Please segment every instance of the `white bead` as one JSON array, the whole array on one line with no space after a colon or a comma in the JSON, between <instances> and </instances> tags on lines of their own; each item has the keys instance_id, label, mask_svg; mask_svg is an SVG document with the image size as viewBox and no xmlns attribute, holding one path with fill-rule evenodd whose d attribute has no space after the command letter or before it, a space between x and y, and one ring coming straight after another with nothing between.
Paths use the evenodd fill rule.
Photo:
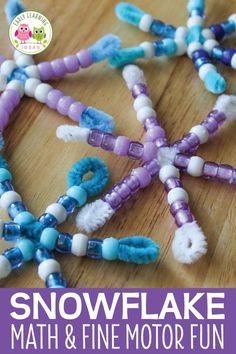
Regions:
<instances>
[{"instance_id":1,"label":"white bead","mask_svg":"<svg viewBox=\"0 0 236 354\"><path fill-rule=\"evenodd\" d=\"M35 97L39 102L44 103L46 102L46 99L49 92L50 91L52 90L52 86L48 85L50 84L41 83L41 84L37 86L35 93Z\"/></svg>"},{"instance_id":2,"label":"white bead","mask_svg":"<svg viewBox=\"0 0 236 354\"><path fill-rule=\"evenodd\" d=\"M1 239L3 232L4 223L1 219L0 221L0 239Z\"/></svg>"},{"instance_id":3,"label":"white bead","mask_svg":"<svg viewBox=\"0 0 236 354\"><path fill-rule=\"evenodd\" d=\"M5 256L1 255L0 256L0 279L5 278L11 273L11 265L9 261Z\"/></svg>"},{"instance_id":4,"label":"white bead","mask_svg":"<svg viewBox=\"0 0 236 354\"><path fill-rule=\"evenodd\" d=\"M199 139L201 144L205 143L207 142L209 138L209 134L207 130L204 126L200 125L196 125L198 126L194 126L190 131L190 133L193 133L197 135Z\"/></svg>"},{"instance_id":5,"label":"white bead","mask_svg":"<svg viewBox=\"0 0 236 354\"><path fill-rule=\"evenodd\" d=\"M48 276L53 273L61 272L61 268L59 263L54 259L48 259L39 264L38 269L38 274L41 279L45 282Z\"/></svg>"},{"instance_id":6,"label":"white bead","mask_svg":"<svg viewBox=\"0 0 236 354\"><path fill-rule=\"evenodd\" d=\"M73 237L72 242L71 253L77 256L85 256L87 251L88 238L89 237L83 234L75 234Z\"/></svg>"},{"instance_id":7,"label":"white bead","mask_svg":"<svg viewBox=\"0 0 236 354\"><path fill-rule=\"evenodd\" d=\"M219 42L214 39L209 39L205 41L204 46L204 48L210 55L211 53L214 47L215 48L217 46L219 46Z\"/></svg>"},{"instance_id":8,"label":"white bead","mask_svg":"<svg viewBox=\"0 0 236 354\"><path fill-rule=\"evenodd\" d=\"M176 37L175 42L177 46L177 50L176 55L179 56L180 56L185 54L187 50L187 46L185 40L177 38Z\"/></svg>"},{"instance_id":9,"label":"white bead","mask_svg":"<svg viewBox=\"0 0 236 354\"><path fill-rule=\"evenodd\" d=\"M7 77L5 75L1 74L0 75L0 91L2 91L6 88L7 82Z\"/></svg>"},{"instance_id":10,"label":"white bead","mask_svg":"<svg viewBox=\"0 0 236 354\"><path fill-rule=\"evenodd\" d=\"M133 105L136 112L138 112L141 108L146 107L151 107L152 109L153 105L153 104L150 98L143 94L140 95L135 99L134 104L135 105Z\"/></svg>"},{"instance_id":11,"label":"white bead","mask_svg":"<svg viewBox=\"0 0 236 354\"><path fill-rule=\"evenodd\" d=\"M153 18L152 16L148 14L144 14L141 19L139 23L139 29L145 32L149 32L149 31L154 19Z\"/></svg>"},{"instance_id":12,"label":"white bead","mask_svg":"<svg viewBox=\"0 0 236 354\"><path fill-rule=\"evenodd\" d=\"M204 19L200 16L193 16L195 17L190 17L187 22L187 27L190 28L196 26L202 26L204 23Z\"/></svg>"},{"instance_id":13,"label":"white bead","mask_svg":"<svg viewBox=\"0 0 236 354\"><path fill-rule=\"evenodd\" d=\"M61 204L57 203L52 203L54 204L49 205L46 210L46 213L49 213L53 215L57 220L59 224L63 223L66 219L67 218L67 214L66 210Z\"/></svg>"},{"instance_id":14,"label":"white bead","mask_svg":"<svg viewBox=\"0 0 236 354\"><path fill-rule=\"evenodd\" d=\"M180 39L185 40L187 35L188 30L187 27L181 26L176 29L175 37L176 39Z\"/></svg>"},{"instance_id":15,"label":"white bead","mask_svg":"<svg viewBox=\"0 0 236 354\"><path fill-rule=\"evenodd\" d=\"M155 55L155 50L153 44L150 42L144 42L139 45L143 48L145 54L145 58L153 58Z\"/></svg>"},{"instance_id":16,"label":"white bead","mask_svg":"<svg viewBox=\"0 0 236 354\"><path fill-rule=\"evenodd\" d=\"M187 53L190 58L192 58L192 53L196 51L197 50L202 48L202 44L198 42L194 42L190 43L187 49Z\"/></svg>"},{"instance_id":17,"label":"white bead","mask_svg":"<svg viewBox=\"0 0 236 354\"><path fill-rule=\"evenodd\" d=\"M0 73L6 76L12 75L11 74L16 67L16 65L15 61L11 60L5 60L2 64L0 68Z\"/></svg>"},{"instance_id":18,"label":"white bead","mask_svg":"<svg viewBox=\"0 0 236 354\"><path fill-rule=\"evenodd\" d=\"M40 79L40 75L37 65L31 65L27 67L26 66L25 71L28 76L28 77L33 78L35 78Z\"/></svg>"},{"instance_id":19,"label":"white bead","mask_svg":"<svg viewBox=\"0 0 236 354\"><path fill-rule=\"evenodd\" d=\"M232 68L236 69L236 54L234 54L232 58L231 63Z\"/></svg>"},{"instance_id":20,"label":"white bead","mask_svg":"<svg viewBox=\"0 0 236 354\"><path fill-rule=\"evenodd\" d=\"M210 29L206 28L204 29L203 29L201 34L202 34L203 37L207 40L211 39L215 39L215 35L214 34Z\"/></svg>"},{"instance_id":21,"label":"white bead","mask_svg":"<svg viewBox=\"0 0 236 354\"><path fill-rule=\"evenodd\" d=\"M236 14L233 14L227 19L233 21L235 24L236 26Z\"/></svg>"},{"instance_id":22,"label":"white bead","mask_svg":"<svg viewBox=\"0 0 236 354\"><path fill-rule=\"evenodd\" d=\"M156 113L153 108L149 107L144 107L140 109L137 113L137 118L139 122L144 123L144 122L147 118L156 117Z\"/></svg>"},{"instance_id":23,"label":"white bead","mask_svg":"<svg viewBox=\"0 0 236 354\"><path fill-rule=\"evenodd\" d=\"M189 199L187 192L182 188L178 187L169 191L167 196L168 202L169 206L170 205L177 201L186 201L184 202L188 203Z\"/></svg>"},{"instance_id":24,"label":"white bead","mask_svg":"<svg viewBox=\"0 0 236 354\"><path fill-rule=\"evenodd\" d=\"M187 167L187 172L191 175L195 177L199 177L202 176L203 169L205 161L201 158L197 156L193 156L192 158L191 156L189 163Z\"/></svg>"},{"instance_id":25,"label":"white bead","mask_svg":"<svg viewBox=\"0 0 236 354\"><path fill-rule=\"evenodd\" d=\"M40 85L41 81L38 79L34 78L30 78L26 80L25 85L25 94L30 97L34 97L35 95L36 88Z\"/></svg>"},{"instance_id":26,"label":"white bead","mask_svg":"<svg viewBox=\"0 0 236 354\"><path fill-rule=\"evenodd\" d=\"M7 191L9 192L5 192L1 197L0 202L1 209L2 208L7 210L10 205L11 204L17 202L21 202L22 200L20 195L14 191Z\"/></svg>"},{"instance_id":27,"label":"white bead","mask_svg":"<svg viewBox=\"0 0 236 354\"><path fill-rule=\"evenodd\" d=\"M204 81L206 76L207 75L209 71L213 70L216 71L216 69L214 65L209 63L202 65L199 70L198 73L201 80Z\"/></svg>"},{"instance_id":28,"label":"white bead","mask_svg":"<svg viewBox=\"0 0 236 354\"><path fill-rule=\"evenodd\" d=\"M15 60L21 56L22 55L24 54L20 52L21 51L16 50L15 49L13 54L14 60Z\"/></svg>"},{"instance_id":29,"label":"white bead","mask_svg":"<svg viewBox=\"0 0 236 354\"><path fill-rule=\"evenodd\" d=\"M22 67L30 65L33 65L34 64L34 60L33 60L32 56L28 55L21 54L23 55L19 56L16 60L16 63L18 67Z\"/></svg>"},{"instance_id":30,"label":"white bead","mask_svg":"<svg viewBox=\"0 0 236 354\"><path fill-rule=\"evenodd\" d=\"M159 177L162 183L165 183L168 178L177 177L179 178L180 176L179 170L174 166L172 165L166 165L161 168L159 173Z\"/></svg>"},{"instance_id":31,"label":"white bead","mask_svg":"<svg viewBox=\"0 0 236 354\"><path fill-rule=\"evenodd\" d=\"M24 88L22 83L18 80L12 80L7 84L6 89L10 89L17 90L22 98L23 94L24 96Z\"/></svg>"}]
</instances>

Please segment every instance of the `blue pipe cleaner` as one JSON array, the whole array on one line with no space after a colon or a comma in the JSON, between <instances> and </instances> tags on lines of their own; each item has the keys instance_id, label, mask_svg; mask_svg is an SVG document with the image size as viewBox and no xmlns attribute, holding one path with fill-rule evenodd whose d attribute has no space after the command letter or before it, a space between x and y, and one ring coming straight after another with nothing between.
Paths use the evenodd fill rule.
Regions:
<instances>
[{"instance_id":1,"label":"blue pipe cleaner","mask_svg":"<svg viewBox=\"0 0 236 354\"><path fill-rule=\"evenodd\" d=\"M115 10L117 17L121 20L125 22L127 22L133 25L138 26L141 19L144 14L145 14L144 11L143 11L137 7L129 3L124 2L120 2L120 3L116 5Z\"/></svg>"},{"instance_id":2,"label":"blue pipe cleaner","mask_svg":"<svg viewBox=\"0 0 236 354\"><path fill-rule=\"evenodd\" d=\"M85 128L102 130L104 132L110 133L114 131L115 127L115 123L113 117L102 111L96 109L92 107L88 107L82 114L80 118L80 126Z\"/></svg>"},{"instance_id":3,"label":"blue pipe cleaner","mask_svg":"<svg viewBox=\"0 0 236 354\"><path fill-rule=\"evenodd\" d=\"M5 11L7 20L9 24L11 23L16 16L25 11L25 8L23 4L18 0L8 0L5 6Z\"/></svg>"},{"instance_id":4,"label":"blue pipe cleaner","mask_svg":"<svg viewBox=\"0 0 236 354\"><path fill-rule=\"evenodd\" d=\"M144 49L140 46L137 47L129 48L118 50L120 51L115 52L109 60L109 64L114 68L123 66L127 64L131 63L137 59L142 58L144 58L145 54Z\"/></svg>"},{"instance_id":5,"label":"blue pipe cleaner","mask_svg":"<svg viewBox=\"0 0 236 354\"><path fill-rule=\"evenodd\" d=\"M98 62L103 60L113 55L113 53L121 48L121 41L119 37L112 34L107 34L109 35L104 36L89 48L88 49L89 52L92 57L93 61L94 62Z\"/></svg>"}]
</instances>

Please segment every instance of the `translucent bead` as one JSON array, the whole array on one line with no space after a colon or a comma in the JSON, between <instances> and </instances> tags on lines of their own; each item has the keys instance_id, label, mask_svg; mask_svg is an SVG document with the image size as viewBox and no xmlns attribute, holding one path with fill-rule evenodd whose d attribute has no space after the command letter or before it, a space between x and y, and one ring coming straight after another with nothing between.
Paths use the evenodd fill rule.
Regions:
<instances>
[{"instance_id":1,"label":"translucent bead","mask_svg":"<svg viewBox=\"0 0 236 354\"><path fill-rule=\"evenodd\" d=\"M3 233L3 237L6 241L11 242L12 242L18 239L22 236L21 231L22 233L21 226L19 224L15 223L11 222L13 223L6 223L4 224Z\"/></svg>"},{"instance_id":2,"label":"translucent bead","mask_svg":"<svg viewBox=\"0 0 236 354\"><path fill-rule=\"evenodd\" d=\"M102 140L101 147L105 150L107 150L112 151L114 149L116 141L117 138L111 134L107 133L105 134L104 135Z\"/></svg>"},{"instance_id":3,"label":"translucent bead","mask_svg":"<svg viewBox=\"0 0 236 354\"><path fill-rule=\"evenodd\" d=\"M20 267L23 263L23 255L19 248L15 247L13 248L7 249L3 254L8 260L10 262L12 269L15 269Z\"/></svg>"},{"instance_id":4,"label":"translucent bead","mask_svg":"<svg viewBox=\"0 0 236 354\"><path fill-rule=\"evenodd\" d=\"M34 255L34 259L37 265L38 265L44 261L49 259L53 259L54 257L53 258L52 254L47 248L43 247L39 247L36 251Z\"/></svg>"},{"instance_id":5,"label":"translucent bead","mask_svg":"<svg viewBox=\"0 0 236 354\"><path fill-rule=\"evenodd\" d=\"M72 235L71 235L67 233L60 233L57 239L56 246L56 250L61 253L69 253L71 252L72 242Z\"/></svg>"},{"instance_id":6,"label":"translucent bead","mask_svg":"<svg viewBox=\"0 0 236 354\"><path fill-rule=\"evenodd\" d=\"M8 209L8 213L9 217L13 220L18 214L24 211L27 211L27 209L23 203L21 202L15 202L10 205Z\"/></svg>"},{"instance_id":7,"label":"translucent bead","mask_svg":"<svg viewBox=\"0 0 236 354\"><path fill-rule=\"evenodd\" d=\"M91 129L93 130L90 130L90 132L88 140L88 144L93 145L91 146L97 147L101 146L102 141L103 139L104 133L101 132L95 129Z\"/></svg>"},{"instance_id":8,"label":"translucent bead","mask_svg":"<svg viewBox=\"0 0 236 354\"><path fill-rule=\"evenodd\" d=\"M143 144L142 144L138 142L133 142L131 141L129 146L128 155L131 159L139 159L141 158L143 154L144 148Z\"/></svg>"},{"instance_id":9,"label":"translucent bead","mask_svg":"<svg viewBox=\"0 0 236 354\"><path fill-rule=\"evenodd\" d=\"M65 279L60 272L56 272L49 275L46 280L46 287L49 288L66 288L67 286L67 284Z\"/></svg>"},{"instance_id":10,"label":"translucent bead","mask_svg":"<svg viewBox=\"0 0 236 354\"><path fill-rule=\"evenodd\" d=\"M0 185L0 198L5 192L9 191L13 191L14 189L10 181L3 181L5 182L1 182Z\"/></svg>"},{"instance_id":11,"label":"translucent bead","mask_svg":"<svg viewBox=\"0 0 236 354\"><path fill-rule=\"evenodd\" d=\"M72 214L77 206L78 204L78 202L73 198L67 195L62 195L64 196L59 197L57 201L60 204L64 207L68 214Z\"/></svg>"},{"instance_id":12,"label":"translucent bead","mask_svg":"<svg viewBox=\"0 0 236 354\"><path fill-rule=\"evenodd\" d=\"M103 241L98 239L91 239L88 241L87 250L87 256L90 258L95 259L97 260L102 259L102 245Z\"/></svg>"},{"instance_id":13,"label":"translucent bead","mask_svg":"<svg viewBox=\"0 0 236 354\"><path fill-rule=\"evenodd\" d=\"M57 224L57 220L52 214L48 213L45 213L41 215L38 220L43 224L43 227L55 227Z\"/></svg>"}]
</instances>

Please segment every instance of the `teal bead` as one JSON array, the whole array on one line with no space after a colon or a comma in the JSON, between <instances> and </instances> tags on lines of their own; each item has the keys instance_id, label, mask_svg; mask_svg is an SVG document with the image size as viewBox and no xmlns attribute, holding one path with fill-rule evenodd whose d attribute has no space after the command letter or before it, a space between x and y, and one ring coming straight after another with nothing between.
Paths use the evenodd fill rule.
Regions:
<instances>
[{"instance_id":1,"label":"teal bead","mask_svg":"<svg viewBox=\"0 0 236 354\"><path fill-rule=\"evenodd\" d=\"M32 241L28 239L22 239L17 242L17 246L20 250L22 252L24 261L27 261L25 262L32 260L34 253L34 245Z\"/></svg>"},{"instance_id":2,"label":"teal bead","mask_svg":"<svg viewBox=\"0 0 236 354\"><path fill-rule=\"evenodd\" d=\"M102 257L106 260L110 261L118 259L119 249L119 241L116 239L111 237L104 240L102 246Z\"/></svg>"},{"instance_id":3,"label":"teal bead","mask_svg":"<svg viewBox=\"0 0 236 354\"><path fill-rule=\"evenodd\" d=\"M56 249L55 248L57 239L59 235L59 233L56 229L52 228L45 228L42 233L40 239L40 243L45 247L50 250Z\"/></svg>"},{"instance_id":4,"label":"teal bead","mask_svg":"<svg viewBox=\"0 0 236 354\"><path fill-rule=\"evenodd\" d=\"M177 51L177 47L176 42L172 39L171 39L168 38L163 40L164 48L164 54L167 56L171 56L175 55Z\"/></svg>"},{"instance_id":5,"label":"teal bead","mask_svg":"<svg viewBox=\"0 0 236 354\"><path fill-rule=\"evenodd\" d=\"M205 40L202 34L203 27L199 25L197 25L192 27L189 29L187 34L186 41L188 45L193 42L201 42L199 43L203 44Z\"/></svg>"},{"instance_id":6,"label":"teal bead","mask_svg":"<svg viewBox=\"0 0 236 354\"><path fill-rule=\"evenodd\" d=\"M0 168L0 183L6 181L6 180L10 181L12 180L12 176L10 172L6 169L4 168Z\"/></svg>"},{"instance_id":7,"label":"teal bead","mask_svg":"<svg viewBox=\"0 0 236 354\"><path fill-rule=\"evenodd\" d=\"M85 204L87 200L87 193L84 188L83 188L79 186L73 186L69 188L66 193L67 195L77 200L78 204L79 207Z\"/></svg>"},{"instance_id":8,"label":"teal bead","mask_svg":"<svg viewBox=\"0 0 236 354\"><path fill-rule=\"evenodd\" d=\"M20 213L14 218L14 222L19 224L22 225L26 225L30 224L35 221L35 217L31 213L27 211L24 211Z\"/></svg>"},{"instance_id":9,"label":"teal bead","mask_svg":"<svg viewBox=\"0 0 236 354\"><path fill-rule=\"evenodd\" d=\"M214 70L210 70L206 75L204 81L206 88L211 92L215 94L219 94L223 93L226 89L226 82L224 78L217 72Z\"/></svg>"}]
</instances>

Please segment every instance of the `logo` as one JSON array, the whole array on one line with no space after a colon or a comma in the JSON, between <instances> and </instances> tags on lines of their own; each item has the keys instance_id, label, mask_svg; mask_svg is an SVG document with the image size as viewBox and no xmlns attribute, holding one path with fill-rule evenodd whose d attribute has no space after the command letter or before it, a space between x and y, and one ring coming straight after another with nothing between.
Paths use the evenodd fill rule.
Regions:
<instances>
[{"instance_id":1,"label":"logo","mask_svg":"<svg viewBox=\"0 0 236 354\"><path fill-rule=\"evenodd\" d=\"M12 44L17 50L25 54L32 55L37 54L45 50L49 45L51 41L52 37L52 29L51 25L49 21L45 16L38 12L32 11L25 11L16 16L10 25L9 30L9 37Z\"/></svg>"}]
</instances>

